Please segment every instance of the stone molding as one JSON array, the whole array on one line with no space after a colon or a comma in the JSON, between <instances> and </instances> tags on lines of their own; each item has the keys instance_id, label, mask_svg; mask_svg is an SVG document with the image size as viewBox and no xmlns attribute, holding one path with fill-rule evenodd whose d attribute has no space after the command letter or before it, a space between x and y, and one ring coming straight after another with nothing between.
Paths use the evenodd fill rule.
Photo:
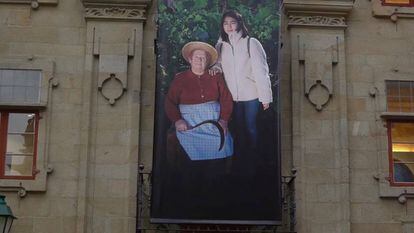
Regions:
<instances>
[{"instance_id":1,"label":"stone molding","mask_svg":"<svg viewBox=\"0 0 414 233\"><path fill-rule=\"evenodd\" d=\"M299 26L322 27L326 27L343 28L347 27L346 21L346 17L353 8L353 0L345 0L341 1L337 0L330 1L310 0L285 0L282 6L283 10L288 17L288 26Z\"/></svg>"},{"instance_id":2,"label":"stone molding","mask_svg":"<svg viewBox=\"0 0 414 233\"><path fill-rule=\"evenodd\" d=\"M291 26L317 26L338 27L347 27L345 17L341 16L333 16L335 17L329 16L310 16L294 15L290 15L289 18L288 25Z\"/></svg>"},{"instance_id":3,"label":"stone molding","mask_svg":"<svg viewBox=\"0 0 414 233\"><path fill-rule=\"evenodd\" d=\"M151 1L145 0L137 1L133 1L101 0L102 1L94 0L84 0L83 3L85 7L85 19L106 20L115 20L138 21L142 21L146 20L146 9L148 5Z\"/></svg>"},{"instance_id":4,"label":"stone molding","mask_svg":"<svg viewBox=\"0 0 414 233\"><path fill-rule=\"evenodd\" d=\"M32 9L38 9L40 5L57 5L59 0L0 0L0 4L4 3L5 4L26 4L30 5Z\"/></svg>"},{"instance_id":5,"label":"stone molding","mask_svg":"<svg viewBox=\"0 0 414 233\"><path fill-rule=\"evenodd\" d=\"M132 8L129 6L117 6L113 7L107 6L100 7L102 6L96 6L92 7L85 7L85 18L90 19L109 19L132 20L144 20L146 19L145 14L145 9L137 9Z\"/></svg>"},{"instance_id":6,"label":"stone molding","mask_svg":"<svg viewBox=\"0 0 414 233\"><path fill-rule=\"evenodd\" d=\"M341 15L346 15L352 10L353 6L353 0L333 0L329 1L313 0L285 0L283 3L283 9L288 13L294 13L292 12L301 13L306 13L317 12L318 14L322 14L326 15L330 14Z\"/></svg>"}]
</instances>

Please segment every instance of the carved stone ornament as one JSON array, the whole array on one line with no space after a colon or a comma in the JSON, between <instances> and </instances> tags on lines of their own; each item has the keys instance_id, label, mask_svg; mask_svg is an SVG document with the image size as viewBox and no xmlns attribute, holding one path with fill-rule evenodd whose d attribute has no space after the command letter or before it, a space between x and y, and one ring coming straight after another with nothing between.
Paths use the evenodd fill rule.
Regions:
<instances>
[{"instance_id":1,"label":"carved stone ornament","mask_svg":"<svg viewBox=\"0 0 414 233\"><path fill-rule=\"evenodd\" d=\"M333 95L334 70L339 62L339 38L335 37L325 38L325 43L321 44L315 44L305 38L297 37L298 43L298 52L299 66L303 75L304 85L304 91L305 95L309 101L314 106L317 111L322 111L332 97Z\"/></svg>"},{"instance_id":2,"label":"carved stone ornament","mask_svg":"<svg viewBox=\"0 0 414 233\"><path fill-rule=\"evenodd\" d=\"M308 99L310 103L314 105L317 111L321 111L329 101L332 96L332 94L328 87L323 84L322 84L321 80L317 80L310 88L305 95Z\"/></svg>"},{"instance_id":3,"label":"carved stone ornament","mask_svg":"<svg viewBox=\"0 0 414 233\"><path fill-rule=\"evenodd\" d=\"M115 20L138 21L142 21L146 20L146 8L151 4L151 0L81 0L85 8L85 18L87 19L104 20L102 19L111 20Z\"/></svg>"},{"instance_id":4,"label":"carved stone ornament","mask_svg":"<svg viewBox=\"0 0 414 233\"><path fill-rule=\"evenodd\" d=\"M145 10L143 9L136 9L124 7L120 7L116 6L118 7L86 7L85 10L85 18L106 19L110 18L111 19L116 19L137 20L145 20Z\"/></svg>"},{"instance_id":5,"label":"carved stone ornament","mask_svg":"<svg viewBox=\"0 0 414 233\"><path fill-rule=\"evenodd\" d=\"M110 105L114 105L116 101L117 100L121 97L126 89L123 85L122 81L121 80L117 78L115 74L110 74L110 76L105 79L100 87L98 87L103 97L108 100L108 101Z\"/></svg>"},{"instance_id":6,"label":"carved stone ornament","mask_svg":"<svg viewBox=\"0 0 414 233\"><path fill-rule=\"evenodd\" d=\"M340 17L322 16L304 16L290 15L288 25L291 26L307 26L338 27L347 27L345 17L339 16Z\"/></svg>"}]
</instances>

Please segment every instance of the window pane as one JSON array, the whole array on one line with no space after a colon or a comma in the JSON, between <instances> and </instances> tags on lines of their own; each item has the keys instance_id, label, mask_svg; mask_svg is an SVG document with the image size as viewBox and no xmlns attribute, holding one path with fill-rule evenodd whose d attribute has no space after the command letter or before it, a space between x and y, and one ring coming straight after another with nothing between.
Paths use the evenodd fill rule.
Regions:
<instances>
[{"instance_id":1,"label":"window pane","mask_svg":"<svg viewBox=\"0 0 414 233\"><path fill-rule=\"evenodd\" d=\"M387 111L392 112L400 112L401 109L400 104L400 98L398 97L387 97Z\"/></svg>"},{"instance_id":2,"label":"window pane","mask_svg":"<svg viewBox=\"0 0 414 233\"><path fill-rule=\"evenodd\" d=\"M9 134L7 138L7 153L18 154L33 154L34 136L33 134L27 135L21 134L23 135L11 135Z\"/></svg>"},{"instance_id":3,"label":"window pane","mask_svg":"<svg viewBox=\"0 0 414 233\"><path fill-rule=\"evenodd\" d=\"M25 96L27 100L37 100L33 102L40 102L39 97L39 88L29 87L28 87L24 90L26 91Z\"/></svg>"},{"instance_id":4,"label":"window pane","mask_svg":"<svg viewBox=\"0 0 414 233\"><path fill-rule=\"evenodd\" d=\"M412 96L411 89L411 82L400 82L400 96L405 96L407 97Z\"/></svg>"},{"instance_id":5,"label":"window pane","mask_svg":"<svg viewBox=\"0 0 414 233\"><path fill-rule=\"evenodd\" d=\"M13 89L13 97L12 101L14 102L23 103L25 102L25 88L20 86L14 86Z\"/></svg>"},{"instance_id":6,"label":"window pane","mask_svg":"<svg viewBox=\"0 0 414 233\"><path fill-rule=\"evenodd\" d=\"M394 181L397 182L414 182L414 176L413 172L414 170L414 166L413 164L395 163L394 164Z\"/></svg>"},{"instance_id":7,"label":"window pane","mask_svg":"<svg viewBox=\"0 0 414 233\"><path fill-rule=\"evenodd\" d=\"M410 4L410 0L384 0L384 3L389 4Z\"/></svg>"},{"instance_id":8,"label":"window pane","mask_svg":"<svg viewBox=\"0 0 414 233\"><path fill-rule=\"evenodd\" d=\"M12 102L13 96L13 87L11 86L0 86L0 101L4 103L8 102Z\"/></svg>"},{"instance_id":9,"label":"window pane","mask_svg":"<svg viewBox=\"0 0 414 233\"><path fill-rule=\"evenodd\" d=\"M414 112L414 82L410 81L386 81L387 99L387 111L394 112Z\"/></svg>"},{"instance_id":10,"label":"window pane","mask_svg":"<svg viewBox=\"0 0 414 233\"><path fill-rule=\"evenodd\" d=\"M6 156L5 171L5 175L10 176L32 176L33 158L32 156L28 156L16 155L9 154Z\"/></svg>"},{"instance_id":11,"label":"window pane","mask_svg":"<svg viewBox=\"0 0 414 233\"><path fill-rule=\"evenodd\" d=\"M35 127L35 113L9 113L9 120L7 142L7 150L6 148L7 153L20 154L27 154L25 153L33 154L34 150L34 141L35 137L34 133Z\"/></svg>"},{"instance_id":12,"label":"window pane","mask_svg":"<svg viewBox=\"0 0 414 233\"><path fill-rule=\"evenodd\" d=\"M404 122L392 122L391 127L392 150L392 154L393 170L394 170L393 177L395 182L414 182L414 123Z\"/></svg>"},{"instance_id":13,"label":"window pane","mask_svg":"<svg viewBox=\"0 0 414 233\"><path fill-rule=\"evenodd\" d=\"M410 112L412 111L411 104L412 106L411 99L410 97L409 97L401 97L401 112Z\"/></svg>"},{"instance_id":14,"label":"window pane","mask_svg":"<svg viewBox=\"0 0 414 233\"><path fill-rule=\"evenodd\" d=\"M9 119L8 132L11 133L23 133L34 132L35 124L35 114L33 113L10 113L9 115Z\"/></svg>"},{"instance_id":15,"label":"window pane","mask_svg":"<svg viewBox=\"0 0 414 233\"><path fill-rule=\"evenodd\" d=\"M410 152L393 152L393 158L395 163L414 163L414 148L412 145L410 149L409 147Z\"/></svg>"},{"instance_id":16,"label":"window pane","mask_svg":"<svg viewBox=\"0 0 414 233\"><path fill-rule=\"evenodd\" d=\"M26 71L16 70L14 76L15 74L13 82L14 86L25 86L25 81L27 77L26 78L27 74L31 71Z\"/></svg>"},{"instance_id":17,"label":"window pane","mask_svg":"<svg viewBox=\"0 0 414 233\"><path fill-rule=\"evenodd\" d=\"M36 113L18 113L2 112L2 114L8 116L7 136L6 140L7 140L5 147L6 153L4 164L4 176L33 176L33 166L35 151L35 143L36 131L35 133Z\"/></svg>"},{"instance_id":18,"label":"window pane","mask_svg":"<svg viewBox=\"0 0 414 233\"><path fill-rule=\"evenodd\" d=\"M386 82L387 92L387 96L392 97L392 96L395 97L400 95L399 92L399 82L397 81L388 81Z\"/></svg>"},{"instance_id":19,"label":"window pane","mask_svg":"<svg viewBox=\"0 0 414 233\"><path fill-rule=\"evenodd\" d=\"M41 72L34 70L0 70L0 102L6 103L40 103L41 77Z\"/></svg>"},{"instance_id":20,"label":"window pane","mask_svg":"<svg viewBox=\"0 0 414 233\"><path fill-rule=\"evenodd\" d=\"M2 77L0 85L3 86L13 86L13 71L11 70L1 70Z\"/></svg>"},{"instance_id":21,"label":"window pane","mask_svg":"<svg viewBox=\"0 0 414 233\"><path fill-rule=\"evenodd\" d=\"M28 71L27 73L26 82L26 86L38 88L40 87L40 72L38 71Z\"/></svg>"},{"instance_id":22,"label":"window pane","mask_svg":"<svg viewBox=\"0 0 414 233\"><path fill-rule=\"evenodd\" d=\"M399 143L414 143L414 123L394 122L392 124L391 134L393 145L393 149L394 151L394 146L398 146Z\"/></svg>"}]
</instances>

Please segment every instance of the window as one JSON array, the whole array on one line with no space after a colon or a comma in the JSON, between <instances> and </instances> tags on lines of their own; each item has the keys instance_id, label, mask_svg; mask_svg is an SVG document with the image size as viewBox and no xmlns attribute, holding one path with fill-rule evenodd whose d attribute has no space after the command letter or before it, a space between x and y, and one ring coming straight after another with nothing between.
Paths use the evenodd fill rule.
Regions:
<instances>
[{"instance_id":1,"label":"window","mask_svg":"<svg viewBox=\"0 0 414 233\"><path fill-rule=\"evenodd\" d=\"M0 158L1 156L0 165L0 178L34 179L36 168L36 155L38 123L39 114L35 112L0 111Z\"/></svg>"},{"instance_id":2,"label":"window","mask_svg":"<svg viewBox=\"0 0 414 233\"><path fill-rule=\"evenodd\" d=\"M387 107L387 112L394 112L393 117L387 119L389 147L390 179L391 185L397 186L408 185L414 185L414 120L410 114L414 112L414 82L408 81L386 81Z\"/></svg>"},{"instance_id":3,"label":"window","mask_svg":"<svg viewBox=\"0 0 414 233\"><path fill-rule=\"evenodd\" d=\"M372 9L373 16L376 17L387 18L394 22L398 21L401 18L413 18L414 14L414 0L369 0L371 1Z\"/></svg>"},{"instance_id":4,"label":"window","mask_svg":"<svg viewBox=\"0 0 414 233\"><path fill-rule=\"evenodd\" d=\"M414 1L412 0L383 0L383 5L401 6L410 6L414 5Z\"/></svg>"},{"instance_id":5,"label":"window","mask_svg":"<svg viewBox=\"0 0 414 233\"><path fill-rule=\"evenodd\" d=\"M36 70L0 69L0 105L7 106L6 110L0 110L0 178L15 179L34 179L36 168L36 158L37 136L39 113L37 110L25 111L23 106L30 104L40 104L41 76L41 72Z\"/></svg>"},{"instance_id":6,"label":"window","mask_svg":"<svg viewBox=\"0 0 414 233\"><path fill-rule=\"evenodd\" d=\"M55 72L55 63L51 60L46 58L24 59L26 58L4 57L0 57L0 188L4 190L17 191L20 196L26 195L27 191L46 191L47 185L47 175L53 171L53 167L49 164L49 155L51 115L53 111L52 96L52 89L58 86L58 80L54 78Z\"/></svg>"},{"instance_id":7,"label":"window","mask_svg":"<svg viewBox=\"0 0 414 233\"><path fill-rule=\"evenodd\" d=\"M414 112L414 82L408 81L387 81L387 112Z\"/></svg>"},{"instance_id":8,"label":"window","mask_svg":"<svg viewBox=\"0 0 414 233\"><path fill-rule=\"evenodd\" d=\"M390 145L390 173L391 183L396 185L401 184L414 182L414 122L403 122L389 121L388 125Z\"/></svg>"},{"instance_id":9,"label":"window","mask_svg":"<svg viewBox=\"0 0 414 233\"><path fill-rule=\"evenodd\" d=\"M20 70L4 69L0 69L0 104L16 104L20 105L31 104L36 104L40 103L41 76L41 72L34 70Z\"/></svg>"}]
</instances>

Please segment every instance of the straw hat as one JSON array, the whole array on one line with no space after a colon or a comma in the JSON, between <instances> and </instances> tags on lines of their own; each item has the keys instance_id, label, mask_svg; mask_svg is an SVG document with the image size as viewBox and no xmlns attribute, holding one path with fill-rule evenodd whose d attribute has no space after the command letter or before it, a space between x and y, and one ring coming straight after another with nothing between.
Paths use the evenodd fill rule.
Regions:
<instances>
[{"instance_id":1,"label":"straw hat","mask_svg":"<svg viewBox=\"0 0 414 233\"><path fill-rule=\"evenodd\" d=\"M215 63L218 57L218 54L215 48L212 46L206 43L198 41L191 41L193 42L189 42L183 46L182 51L182 55L184 59L188 62L188 59L193 50L202 50L207 52L210 56L210 60L208 66L209 66Z\"/></svg>"}]
</instances>

